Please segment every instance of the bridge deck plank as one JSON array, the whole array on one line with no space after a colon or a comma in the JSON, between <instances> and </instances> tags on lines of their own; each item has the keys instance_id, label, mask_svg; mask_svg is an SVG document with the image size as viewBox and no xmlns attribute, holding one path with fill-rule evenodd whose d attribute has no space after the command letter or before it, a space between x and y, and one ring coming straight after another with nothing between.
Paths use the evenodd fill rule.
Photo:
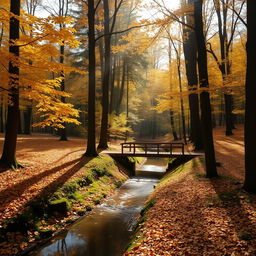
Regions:
<instances>
[{"instance_id":1,"label":"bridge deck plank","mask_svg":"<svg viewBox=\"0 0 256 256\"><path fill-rule=\"evenodd\" d=\"M204 153L196 152L184 152L184 154L181 152L171 152L173 153L167 152L151 152L147 151L146 153L144 152L124 152L122 153L118 151L112 151L104 150L106 151L102 151L102 153L119 156L130 156L147 157L169 157L173 156L177 157L182 156L204 156Z\"/></svg>"}]
</instances>

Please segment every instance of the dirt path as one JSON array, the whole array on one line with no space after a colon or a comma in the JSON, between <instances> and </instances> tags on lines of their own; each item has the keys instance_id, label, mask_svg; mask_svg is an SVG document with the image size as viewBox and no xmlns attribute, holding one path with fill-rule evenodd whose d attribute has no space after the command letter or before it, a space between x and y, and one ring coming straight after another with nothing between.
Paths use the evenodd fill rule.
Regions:
<instances>
[{"instance_id":1,"label":"dirt path","mask_svg":"<svg viewBox=\"0 0 256 256\"><path fill-rule=\"evenodd\" d=\"M229 176L233 176L243 182L244 176L244 150L243 131L242 126L238 126L238 129L234 130L234 136L225 136L223 128L219 128L214 131L214 136L216 156L217 161L221 163L223 167L219 168L221 172L225 175Z\"/></svg>"}]
</instances>

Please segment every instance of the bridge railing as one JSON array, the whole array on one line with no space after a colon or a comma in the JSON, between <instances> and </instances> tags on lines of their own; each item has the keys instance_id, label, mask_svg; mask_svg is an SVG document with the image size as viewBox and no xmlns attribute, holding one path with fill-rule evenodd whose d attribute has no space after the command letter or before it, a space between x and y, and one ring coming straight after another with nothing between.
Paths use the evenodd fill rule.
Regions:
<instances>
[{"instance_id":1,"label":"bridge railing","mask_svg":"<svg viewBox=\"0 0 256 256\"><path fill-rule=\"evenodd\" d=\"M135 154L138 153L144 153L140 150L143 150L146 156L149 152L150 150L151 152L150 153L155 152L157 153L155 154L166 153L173 154L173 153L175 149L179 149L181 154L184 155L184 143L154 143L150 142L144 143L132 142L129 142L125 143L121 143L121 146L122 154L124 154L128 152L124 150L127 149L128 149L130 154L131 153Z\"/></svg>"}]
</instances>

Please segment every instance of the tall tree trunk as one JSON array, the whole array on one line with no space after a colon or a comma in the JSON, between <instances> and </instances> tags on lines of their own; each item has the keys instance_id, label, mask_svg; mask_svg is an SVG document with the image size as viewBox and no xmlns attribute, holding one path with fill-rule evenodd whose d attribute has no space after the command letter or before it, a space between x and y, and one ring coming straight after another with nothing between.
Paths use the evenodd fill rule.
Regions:
<instances>
[{"instance_id":1,"label":"tall tree trunk","mask_svg":"<svg viewBox=\"0 0 256 256\"><path fill-rule=\"evenodd\" d=\"M103 85L104 69L104 49L103 42L103 38L101 38L98 40L99 54L100 63L101 73L102 85Z\"/></svg>"},{"instance_id":2,"label":"tall tree trunk","mask_svg":"<svg viewBox=\"0 0 256 256\"><path fill-rule=\"evenodd\" d=\"M170 111L170 120L171 128L174 142L176 140L178 140L178 138L175 126L174 116L174 112L171 106ZM170 98L171 100L172 86L172 80L171 73L172 57L172 51L171 40L169 39L168 55L169 59L169 64L170 80Z\"/></svg>"},{"instance_id":3,"label":"tall tree trunk","mask_svg":"<svg viewBox=\"0 0 256 256\"><path fill-rule=\"evenodd\" d=\"M113 109L114 107L113 112L114 110L117 115L118 104L118 100L120 99L118 97L119 93L118 95L121 85L121 60L120 56L117 56L117 60L116 73L116 82L115 99L113 105L114 103Z\"/></svg>"},{"instance_id":4,"label":"tall tree trunk","mask_svg":"<svg viewBox=\"0 0 256 256\"><path fill-rule=\"evenodd\" d=\"M178 69L179 85L179 89L181 94L180 99L181 112L182 124L182 130L184 143L187 144L186 131L185 115L184 110L184 102L182 94L182 85L181 76L180 63L180 59L178 59L177 69Z\"/></svg>"},{"instance_id":5,"label":"tall tree trunk","mask_svg":"<svg viewBox=\"0 0 256 256\"><path fill-rule=\"evenodd\" d=\"M1 95L0 102L0 132L3 133L4 131L4 116L3 118L4 112L4 108L3 95Z\"/></svg>"},{"instance_id":6,"label":"tall tree trunk","mask_svg":"<svg viewBox=\"0 0 256 256\"><path fill-rule=\"evenodd\" d=\"M117 115L119 115L120 114L121 106L122 101L124 93L125 82L126 72L126 60L124 57L123 62L123 64L122 77L120 90L119 94L119 98L118 99L116 111Z\"/></svg>"},{"instance_id":7,"label":"tall tree trunk","mask_svg":"<svg viewBox=\"0 0 256 256\"><path fill-rule=\"evenodd\" d=\"M88 0L88 34L88 38L89 44L88 42L89 54L89 69L88 96L88 117L87 140L87 147L85 155L91 157L97 156L98 155L96 149L96 142L95 119L95 93L96 81L96 77L95 70L96 72L95 43L95 17L94 0Z\"/></svg>"},{"instance_id":8,"label":"tall tree trunk","mask_svg":"<svg viewBox=\"0 0 256 256\"><path fill-rule=\"evenodd\" d=\"M1 27L0 36L0 48L2 45L2 43L4 31L4 23L1 23Z\"/></svg>"},{"instance_id":9,"label":"tall tree trunk","mask_svg":"<svg viewBox=\"0 0 256 256\"><path fill-rule=\"evenodd\" d=\"M197 53L196 38L195 31L190 29L183 28L183 36L184 34L183 43L184 53L186 69L186 75L190 92L189 97L190 122L190 138L193 144L195 150L201 150L203 147L200 119L199 101L198 96L196 92L198 86L197 67ZM187 21L190 25L194 25L194 17L188 14L186 17ZM188 0L188 4L192 5L194 0Z\"/></svg>"},{"instance_id":10,"label":"tall tree trunk","mask_svg":"<svg viewBox=\"0 0 256 256\"><path fill-rule=\"evenodd\" d=\"M126 75L127 79L126 80L126 111L127 127L129 124L129 68L127 64ZM126 130L126 137L125 141L127 141L129 134L128 130L127 132Z\"/></svg>"},{"instance_id":11,"label":"tall tree trunk","mask_svg":"<svg viewBox=\"0 0 256 256\"><path fill-rule=\"evenodd\" d=\"M204 146L206 165L206 173L207 177L216 177L217 175L214 147L212 129L212 121L210 100L209 91L204 91L200 93L201 120L203 140ZM200 88L207 89L209 87L208 78L207 55L203 28L202 9L203 4L202 0L195 0L194 3L195 27L197 41L198 57L199 80L200 84Z\"/></svg>"},{"instance_id":12,"label":"tall tree trunk","mask_svg":"<svg viewBox=\"0 0 256 256\"><path fill-rule=\"evenodd\" d=\"M256 64L256 50L255 46L256 40L256 17L255 13L256 7L256 0L247 0L247 21L248 35L246 48L247 52L247 61L246 84L246 93L245 116L245 135L244 139L245 145L245 176L244 189L250 192L256 193L256 151L256 138L255 134L256 128L256 110L255 106L256 98L256 74L255 70Z\"/></svg>"},{"instance_id":13,"label":"tall tree trunk","mask_svg":"<svg viewBox=\"0 0 256 256\"><path fill-rule=\"evenodd\" d=\"M60 141L65 141L69 140L67 138L66 123L63 123L64 128L60 128L59 130L60 136ZM65 49L64 45L60 45L60 63L63 64L64 64L64 59ZM64 92L65 90L65 78L64 71L62 71L61 74L61 79L62 77L61 84L61 91ZM61 102L65 103L66 102L66 98L62 96L61 97Z\"/></svg>"},{"instance_id":14,"label":"tall tree trunk","mask_svg":"<svg viewBox=\"0 0 256 256\"><path fill-rule=\"evenodd\" d=\"M108 148L108 125L109 103L109 85L110 81L111 61L111 38L109 24L109 5L108 0L103 0L104 14L104 35L105 33L104 40L105 45L104 52L104 60L105 60L103 80L102 89L102 114L101 123L100 138L98 148L100 149L104 149Z\"/></svg>"},{"instance_id":15,"label":"tall tree trunk","mask_svg":"<svg viewBox=\"0 0 256 256\"><path fill-rule=\"evenodd\" d=\"M114 107L114 92L115 86L116 70L117 63L116 59L116 56L114 56L113 64L113 68L111 77L111 81L110 96L110 104L109 113L112 114Z\"/></svg>"},{"instance_id":16,"label":"tall tree trunk","mask_svg":"<svg viewBox=\"0 0 256 256\"><path fill-rule=\"evenodd\" d=\"M10 76L9 85L9 96L12 102L8 107L6 130L5 138L2 156L0 160L0 165L7 168L18 168L19 166L16 160L16 148L18 127L19 105L19 69L18 65L14 65L12 59L9 62L9 72ZM9 50L10 54L17 58L19 57L19 47L12 43L19 39L19 20L14 17L11 17L10 22L10 28L9 39L10 43ZM20 16L20 0L11 0L10 7L10 12L17 16Z\"/></svg>"}]
</instances>

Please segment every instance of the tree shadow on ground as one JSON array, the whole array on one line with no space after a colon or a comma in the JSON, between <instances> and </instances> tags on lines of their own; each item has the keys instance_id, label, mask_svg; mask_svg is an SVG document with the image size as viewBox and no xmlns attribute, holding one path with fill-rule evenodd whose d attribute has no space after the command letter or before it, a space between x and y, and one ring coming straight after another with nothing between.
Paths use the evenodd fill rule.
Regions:
<instances>
[{"instance_id":1,"label":"tree shadow on ground","mask_svg":"<svg viewBox=\"0 0 256 256\"><path fill-rule=\"evenodd\" d=\"M73 166L62 175L46 186L41 190L39 197L42 196L43 196L55 191L57 188L61 186L71 177L88 163L95 157L88 157L82 156L77 163Z\"/></svg>"},{"instance_id":2,"label":"tree shadow on ground","mask_svg":"<svg viewBox=\"0 0 256 256\"><path fill-rule=\"evenodd\" d=\"M241 183L227 177L222 177L216 178L209 179L217 195L216 201L213 203L212 207L219 207L224 208L229 218L231 225L235 231L238 238L242 240L247 240L248 246L255 244L256 240L256 222L255 218L251 218L254 214L256 207L256 195L250 195L240 188Z\"/></svg>"},{"instance_id":3,"label":"tree shadow on ground","mask_svg":"<svg viewBox=\"0 0 256 256\"><path fill-rule=\"evenodd\" d=\"M16 199L21 196L22 193L30 187L42 180L42 179L55 173L59 171L64 168L68 168L69 166L73 166L72 167L68 169L65 173L56 179L48 185L42 189L41 194L49 190L50 191L55 189L57 185L60 185L64 183L80 169L93 158L91 158L85 157L83 156L76 159L63 164L53 168L44 171L19 183L15 184L11 187L6 188L5 190L1 191L0 200L2 202L1 206L1 210L4 210L5 206L9 204Z\"/></svg>"},{"instance_id":4,"label":"tree shadow on ground","mask_svg":"<svg viewBox=\"0 0 256 256\"><path fill-rule=\"evenodd\" d=\"M60 158L56 160L55 161L50 163L52 165L54 165L70 155L74 154L75 153L82 151L80 150L77 150L70 152L64 155ZM8 168L0 167L0 173L6 172L7 171L11 169L9 168ZM28 168L31 166L27 166L25 162L25 165L22 160L21 162L22 168ZM23 154L23 153L19 153L18 156L18 160L23 158L21 157L24 155L25 157L25 153ZM72 163L72 161L69 162L62 165L64 165L70 163ZM20 163L20 161L17 162ZM74 159L73 161L75 161ZM56 166L55 168L57 168Z\"/></svg>"}]
</instances>

